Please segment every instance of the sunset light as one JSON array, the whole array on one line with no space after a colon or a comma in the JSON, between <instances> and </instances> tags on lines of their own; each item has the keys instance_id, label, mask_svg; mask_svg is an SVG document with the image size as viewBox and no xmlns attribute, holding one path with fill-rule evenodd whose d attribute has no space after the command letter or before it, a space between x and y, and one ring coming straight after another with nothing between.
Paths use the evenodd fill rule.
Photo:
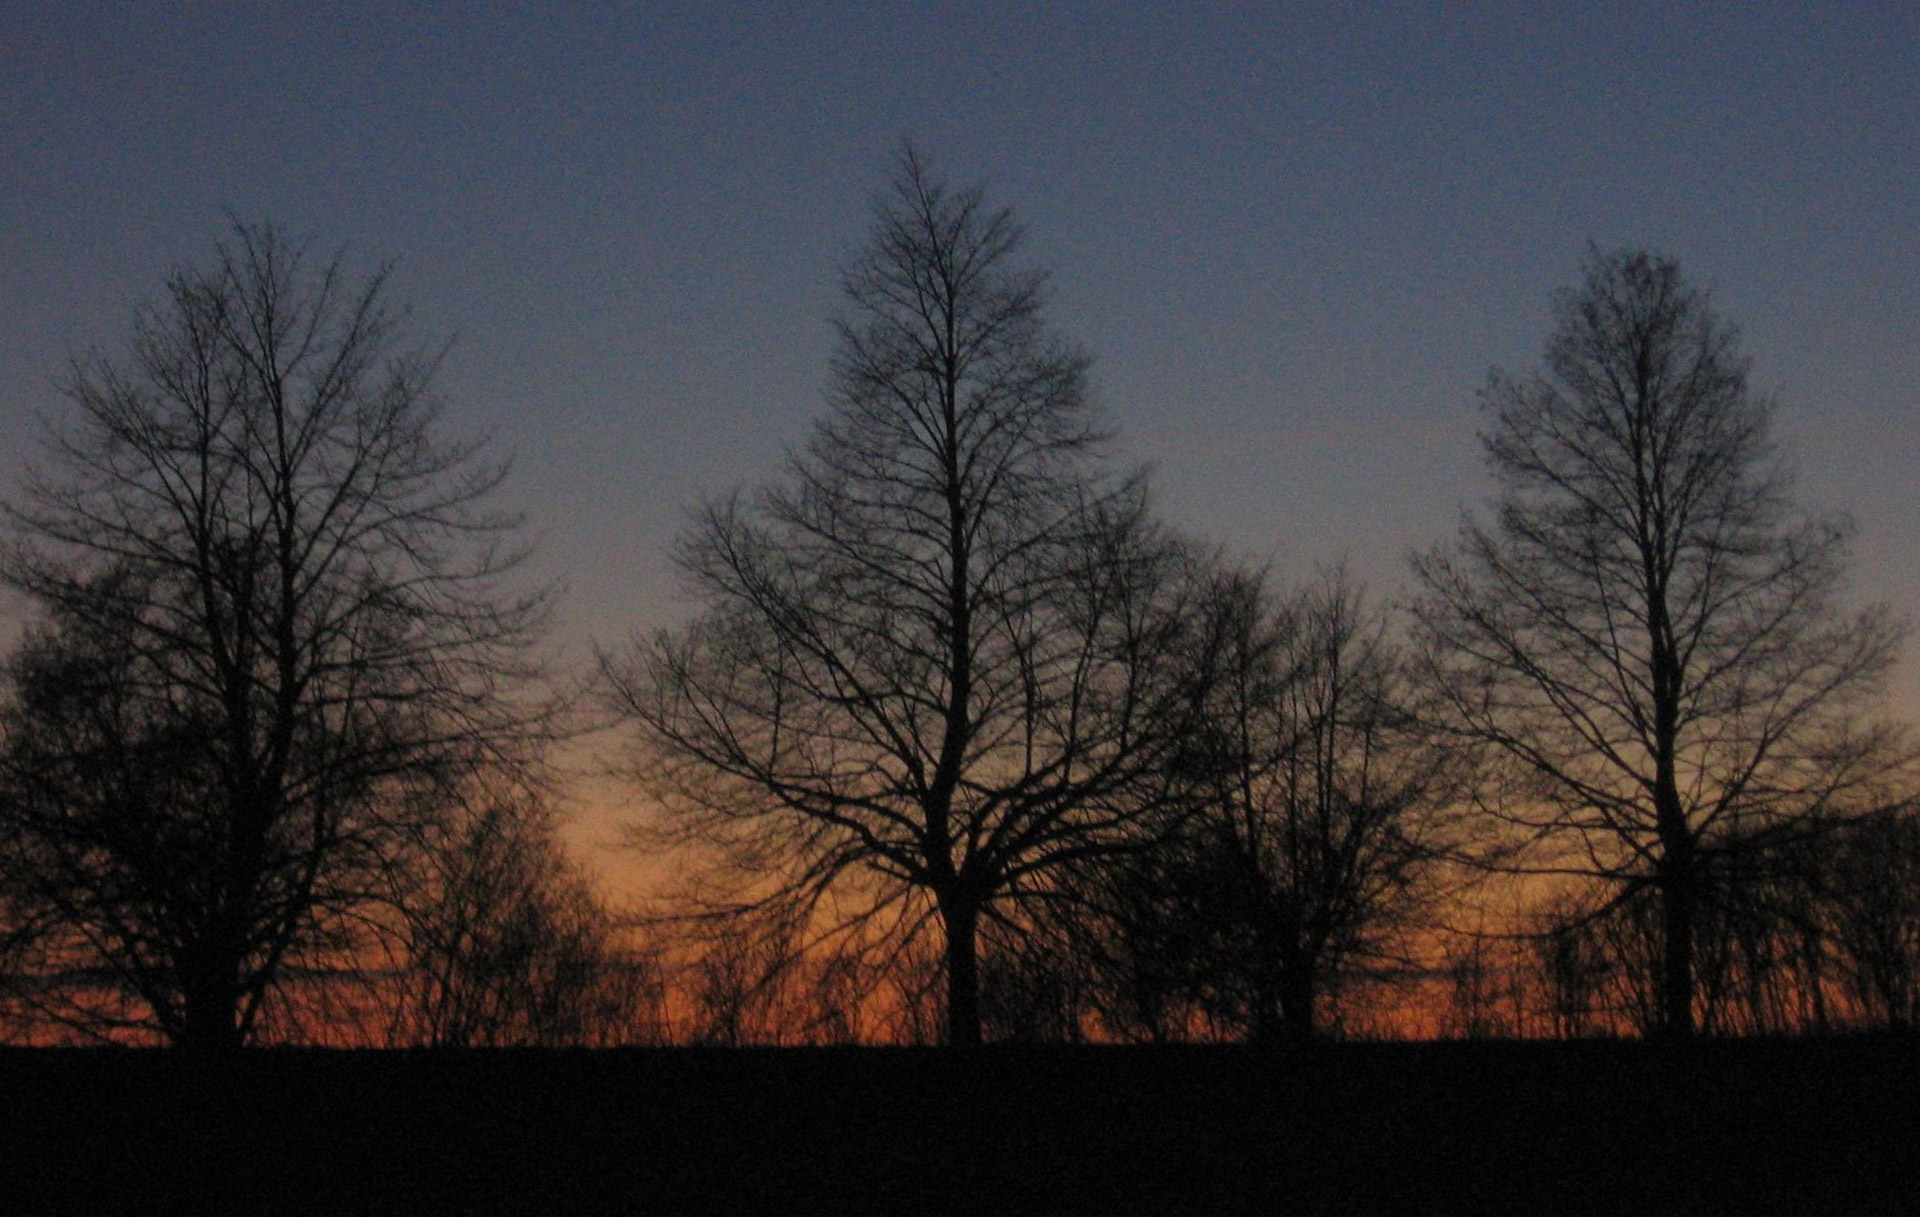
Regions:
<instances>
[{"instance_id":1,"label":"sunset light","mask_svg":"<svg viewBox=\"0 0 1920 1217\"><path fill-rule=\"evenodd\" d=\"M1904 6L914 5L163 6L83 2L0 11L0 1039L19 1189L87 1210L750 1211L1903 1211L1920 1200L1920 667L1911 634L1920 606L1920 9Z\"/></svg>"}]
</instances>

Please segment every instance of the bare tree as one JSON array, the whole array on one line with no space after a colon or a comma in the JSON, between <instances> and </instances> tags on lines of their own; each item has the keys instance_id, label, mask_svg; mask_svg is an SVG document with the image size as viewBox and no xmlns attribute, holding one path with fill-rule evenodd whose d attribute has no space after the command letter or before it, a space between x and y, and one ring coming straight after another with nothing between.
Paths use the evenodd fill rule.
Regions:
<instances>
[{"instance_id":1,"label":"bare tree","mask_svg":"<svg viewBox=\"0 0 1920 1217\"><path fill-rule=\"evenodd\" d=\"M1560 296L1542 371L1524 380L1494 372L1484 392L1486 458L1500 489L1494 523L1465 518L1458 541L1414 560L1425 598L1416 606L1423 652L1450 729L1505 756L1506 786L1485 791L1486 808L1509 824L1524 867L1591 874L1622 885L1649 884L1660 902L1659 1025L1680 1037L1696 1028L1696 934L1706 872L1718 843L1814 825L1848 807L1872 806L1889 765L1888 732L1862 726L1865 701L1877 690L1903 632L1883 609L1848 614L1837 604L1850 536L1845 521L1802 512L1768 433L1769 408L1752 393L1737 336L1671 261L1643 252L1593 253L1580 289Z\"/></svg>"},{"instance_id":2,"label":"bare tree","mask_svg":"<svg viewBox=\"0 0 1920 1217\"><path fill-rule=\"evenodd\" d=\"M1364 593L1337 569L1327 571L1269 615L1255 601L1233 638L1214 704L1228 763L1207 812L1196 824L1224 869L1208 889L1230 937L1239 941L1249 1029L1256 1039L1314 1034L1320 997L1351 970L1392 960L1419 909L1436 893L1436 864L1447 852L1452 826L1443 813L1457 760L1424 737L1414 715L1400 655L1388 638L1386 616L1366 605Z\"/></svg>"},{"instance_id":3,"label":"bare tree","mask_svg":"<svg viewBox=\"0 0 1920 1217\"><path fill-rule=\"evenodd\" d=\"M846 303L827 416L776 486L710 504L681 544L680 563L705 612L687 628L637 642L630 657L605 663L618 708L637 726L645 748L637 768L684 834L721 844L744 873L779 876L778 890L812 899L835 892L841 924L887 910L912 923L930 897L945 935L950 1043L979 1041L979 923L1071 859L1135 841L1131 831L1190 718L1195 564L1149 521L1138 482L1105 475L1081 355L1049 335L1042 320L1043 276L1016 265L1021 234L1007 210L988 210L978 189L950 189L907 147L877 212L870 242L843 272Z\"/></svg>"},{"instance_id":4,"label":"bare tree","mask_svg":"<svg viewBox=\"0 0 1920 1217\"><path fill-rule=\"evenodd\" d=\"M596 896L588 875L566 857L549 810L534 796L509 792L476 801L427 849L413 889L395 894L404 915L404 977L399 1040L438 1046L576 1045L618 1043L641 1031L660 980L646 960L623 948L618 921Z\"/></svg>"},{"instance_id":5,"label":"bare tree","mask_svg":"<svg viewBox=\"0 0 1920 1217\"><path fill-rule=\"evenodd\" d=\"M1870 818L1837 837L1831 849L1824 851L1817 879L1823 923L1864 1021L1909 1031L1920 1026L1920 813L1910 807L1899 812Z\"/></svg>"},{"instance_id":6,"label":"bare tree","mask_svg":"<svg viewBox=\"0 0 1920 1217\"><path fill-rule=\"evenodd\" d=\"M87 980L90 993L129 996L128 1019L181 1045L222 1051L244 1044L286 968L352 952L361 918L479 766L513 760L540 720L525 658L544 614L544 595L509 591L511 518L484 508L504 473L475 442L442 439L431 383L438 357L404 350L383 272L354 283L337 259L318 264L273 228L237 225L209 267L174 272L161 303L139 312L129 357L79 361L66 388L72 415L49 430L47 461L5 511L14 533L3 576L46 614L12 665L0 803L0 877L57 929L48 966Z\"/></svg>"},{"instance_id":7,"label":"bare tree","mask_svg":"<svg viewBox=\"0 0 1920 1217\"><path fill-rule=\"evenodd\" d=\"M1081 886L1093 896L1080 947L1107 978L1109 1018L1140 1021L1155 1035L1177 1033L1167 1022L1169 997L1183 994L1215 1030L1260 1041L1311 1038L1319 1027L1323 998L1356 973L1400 960L1417 913L1438 893L1439 865L1452 842L1455 825L1446 812L1458 760L1425 737L1412 710L1400 650L1388 639L1386 614L1367 606L1363 591L1336 567L1278 603L1257 576L1240 575L1223 588L1221 643L1205 721L1192 751L1206 755L1190 790L1197 803L1177 838L1090 875Z\"/></svg>"},{"instance_id":8,"label":"bare tree","mask_svg":"<svg viewBox=\"0 0 1920 1217\"><path fill-rule=\"evenodd\" d=\"M1563 895L1542 912L1540 929L1530 941L1534 966L1538 974L1554 1036L1564 1039L1581 1038L1595 1033L1601 1027L1601 993L1614 962L1600 954L1576 898Z\"/></svg>"},{"instance_id":9,"label":"bare tree","mask_svg":"<svg viewBox=\"0 0 1920 1217\"><path fill-rule=\"evenodd\" d=\"M1696 928L1700 1023L1722 1033L1822 1032L1839 1027L1911 1027L1920 972L1920 904L1914 879L1920 858L1920 836L1911 808L1892 808L1877 814L1843 820L1791 836L1763 833L1751 839L1719 842L1703 878L1702 906ZM1655 1030L1660 917L1651 884L1612 891L1575 891L1548 914L1542 927L1543 961L1557 999L1579 988L1596 1025L1604 1018ZM1586 971L1584 986L1561 974L1576 963ZM1589 998L1610 989L1616 1003L1608 1010Z\"/></svg>"}]
</instances>

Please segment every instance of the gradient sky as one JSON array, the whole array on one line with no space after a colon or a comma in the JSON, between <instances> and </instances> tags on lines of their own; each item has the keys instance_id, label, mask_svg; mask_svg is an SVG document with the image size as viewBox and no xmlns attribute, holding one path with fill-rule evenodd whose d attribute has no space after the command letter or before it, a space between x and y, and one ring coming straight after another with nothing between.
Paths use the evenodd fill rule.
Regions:
<instances>
[{"instance_id":1,"label":"gradient sky","mask_svg":"<svg viewBox=\"0 0 1920 1217\"><path fill-rule=\"evenodd\" d=\"M0 479L12 484L70 353L123 350L134 301L156 297L170 266L205 262L227 219L271 219L366 268L389 258L421 339L457 337L441 383L457 424L489 430L516 460L509 498L533 517L541 573L568 585L559 641L570 654L685 615L667 553L689 503L771 473L821 408L838 258L861 241L898 137L908 135L953 180L981 182L1027 224L1032 260L1053 267L1052 324L1087 349L1124 458L1151 462L1167 516L1290 577L1342 556L1382 594L1403 586L1406 550L1440 541L1486 492L1475 439L1476 393L1490 366L1533 367L1550 323L1550 293L1575 281L1585 246L1648 245L1678 258L1743 332L1810 501L1857 518L1856 591L1913 613L1920 595L1920 5L1338 5L1204 5L105 4L0 0ZM1898 701L1920 719L1920 653L1897 677Z\"/></svg>"}]
</instances>

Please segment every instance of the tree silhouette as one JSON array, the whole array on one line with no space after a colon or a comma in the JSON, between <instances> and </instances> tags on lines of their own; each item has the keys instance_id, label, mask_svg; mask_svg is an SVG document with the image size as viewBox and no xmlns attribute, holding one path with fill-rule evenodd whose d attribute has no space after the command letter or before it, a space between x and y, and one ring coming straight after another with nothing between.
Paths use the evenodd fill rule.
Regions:
<instances>
[{"instance_id":1,"label":"tree silhouette","mask_svg":"<svg viewBox=\"0 0 1920 1217\"><path fill-rule=\"evenodd\" d=\"M1456 765L1421 736L1397 650L1386 636L1387 623L1340 570L1324 572L1273 612L1253 598L1242 611L1210 707L1223 758L1207 809L1187 829L1207 877L1196 889L1215 958L1215 992L1230 997L1254 1039L1308 1038L1317 1030L1320 995L1351 970L1388 959L1424 899L1433 895L1432 868L1451 835L1441 812Z\"/></svg>"},{"instance_id":2,"label":"tree silhouette","mask_svg":"<svg viewBox=\"0 0 1920 1217\"><path fill-rule=\"evenodd\" d=\"M396 903L404 914L402 941L406 966L397 1030L400 1041L454 1047L517 1045L570 1046L617 1043L647 1032L659 982L650 961L622 949L617 920L595 894L589 876L565 856L547 805L523 791L485 792L447 825L416 869L419 890L397 893Z\"/></svg>"},{"instance_id":3,"label":"tree silhouette","mask_svg":"<svg viewBox=\"0 0 1920 1217\"><path fill-rule=\"evenodd\" d=\"M1920 974L1920 897L1913 878L1920 872L1920 830L1911 807L1891 807L1879 813L1842 819L1787 835L1763 830L1747 840L1719 840L1702 877L1702 905L1696 926L1699 1021L1703 1027L1722 1034L1821 1032L1840 1027L1909 1028L1914 1022ZM1621 1021L1656 1031L1660 915L1651 883L1606 888L1596 884L1566 891L1544 915L1536 941L1540 971L1562 1034L1579 1034Z\"/></svg>"},{"instance_id":4,"label":"tree silhouette","mask_svg":"<svg viewBox=\"0 0 1920 1217\"><path fill-rule=\"evenodd\" d=\"M1199 579L1193 560L1149 520L1139 481L1107 475L1086 386L1086 358L1050 335L1042 319L1043 275L1017 266L1021 234L1008 210L988 210L979 190L948 188L908 146L877 209L870 241L842 273L846 303L825 418L775 486L709 504L680 545L680 565L706 610L687 628L638 642L629 657L605 662L617 708L637 726L645 749L637 768L681 834L720 844L743 874L777 876L777 890L812 902L832 891L843 923L889 911L912 924L929 896L945 936L950 1043L980 1039L979 923L1074 859L1131 845L1192 715Z\"/></svg>"},{"instance_id":5,"label":"tree silhouette","mask_svg":"<svg viewBox=\"0 0 1920 1217\"><path fill-rule=\"evenodd\" d=\"M1458 834L1448 808L1459 760L1428 739L1417 721L1400 651L1388 637L1388 621L1337 567L1280 599L1254 574L1240 574L1223 584L1216 674L1192 752L1204 756L1187 791L1195 803L1179 834L1154 848L1092 864L1075 887L1083 899L1066 913L1066 937L1099 977L1104 1013L1114 1027L1155 1037L1177 1036L1197 1013L1213 1031L1264 1042L1311 1038L1319 1029L1323 996L1369 966L1396 962L1417 914L1439 894L1437 865Z\"/></svg>"},{"instance_id":6,"label":"tree silhouette","mask_svg":"<svg viewBox=\"0 0 1920 1217\"><path fill-rule=\"evenodd\" d=\"M1820 853L1814 883L1819 900L1816 906L1829 941L1835 945L1842 973L1868 1020L1910 1032L1920 1025L1920 812L1910 806L1897 813L1876 816L1854 824Z\"/></svg>"},{"instance_id":7,"label":"tree silhouette","mask_svg":"<svg viewBox=\"0 0 1920 1217\"><path fill-rule=\"evenodd\" d=\"M1890 761L1887 732L1862 727L1862 707L1892 660L1901 631L1882 609L1848 615L1837 605L1850 535L1845 521L1802 512L1768 433L1769 407L1752 393L1737 336L1672 261L1642 251L1590 255L1581 288L1561 296L1542 371L1524 380L1494 372L1483 393L1486 459L1500 490L1493 524L1466 518L1456 543L1415 559L1424 595L1416 607L1425 661L1449 728L1505 757L1505 786L1483 792L1486 807L1512 827L1526 865L1651 886L1660 903L1659 1027L1677 1036L1696 1026L1696 931L1708 870L1718 843L1815 825L1849 807L1872 806Z\"/></svg>"},{"instance_id":8,"label":"tree silhouette","mask_svg":"<svg viewBox=\"0 0 1920 1217\"><path fill-rule=\"evenodd\" d=\"M286 969L351 953L361 922L479 766L512 761L541 719L538 701L524 694L525 653L543 619L543 595L509 592L511 518L484 509L504 472L472 441L442 439L431 384L438 357L403 350L383 271L354 283L337 259L318 264L273 227L236 225L210 266L174 272L161 302L139 313L128 358L79 361L66 388L72 415L50 431L47 462L6 510L14 532L3 575L45 613L14 661L0 762L0 880L55 927L48 967L83 978L106 1016L117 993L134 1000L128 1020L191 1048L226 1050L244 1043Z\"/></svg>"}]
</instances>

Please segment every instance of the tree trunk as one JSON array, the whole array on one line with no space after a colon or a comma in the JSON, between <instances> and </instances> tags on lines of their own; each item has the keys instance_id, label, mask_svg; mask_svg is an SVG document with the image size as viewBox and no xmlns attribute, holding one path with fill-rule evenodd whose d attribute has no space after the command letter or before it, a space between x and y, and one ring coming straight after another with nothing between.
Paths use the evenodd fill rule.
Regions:
<instances>
[{"instance_id":1,"label":"tree trunk","mask_svg":"<svg viewBox=\"0 0 1920 1217\"><path fill-rule=\"evenodd\" d=\"M946 958L948 989L947 1014L947 1042L949 1046L965 1048L978 1047L983 1042L977 948L978 905L970 896L946 895L939 900L946 934Z\"/></svg>"},{"instance_id":2,"label":"tree trunk","mask_svg":"<svg viewBox=\"0 0 1920 1217\"><path fill-rule=\"evenodd\" d=\"M1666 1039L1686 1040L1695 1034L1694 1011L1695 981L1694 958L1695 915L1698 899L1697 867L1692 839L1683 836L1667 842L1658 872L1663 938L1659 988L1660 1035Z\"/></svg>"},{"instance_id":3,"label":"tree trunk","mask_svg":"<svg viewBox=\"0 0 1920 1217\"><path fill-rule=\"evenodd\" d=\"M1653 636L1654 734L1655 783L1653 792L1656 829L1661 851L1655 870L1662 908L1662 957L1659 980L1659 1032L1663 1039L1684 1040L1694 1035L1695 945L1695 913L1699 899L1696 843L1679 788L1676 758L1679 750L1680 695L1684 677L1669 635L1663 583L1649 573L1649 597L1656 611L1650 628Z\"/></svg>"},{"instance_id":4,"label":"tree trunk","mask_svg":"<svg viewBox=\"0 0 1920 1217\"><path fill-rule=\"evenodd\" d=\"M1313 1039L1318 1030L1314 970L1309 966L1298 960L1291 961L1282 974L1281 995L1281 1008L1287 1038L1293 1042L1305 1043Z\"/></svg>"},{"instance_id":5,"label":"tree trunk","mask_svg":"<svg viewBox=\"0 0 1920 1217\"><path fill-rule=\"evenodd\" d=\"M1258 977L1254 990L1248 1033L1251 1042L1258 1045L1307 1042L1316 1033L1315 970L1305 951L1297 944L1289 945L1283 941L1277 946L1268 943L1259 948Z\"/></svg>"},{"instance_id":6,"label":"tree trunk","mask_svg":"<svg viewBox=\"0 0 1920 1217\"><path fill-rule=\"evenodd\" d=\"M238 1052L243 1045L244 1036L239 1023L237 993L232 971L221 967L219 960L202 960L190 965L182 980L183 1019L174 1040L175 1046L194 1053L210 1055L224 1055Z\"/></svg>"}]
</instances>

